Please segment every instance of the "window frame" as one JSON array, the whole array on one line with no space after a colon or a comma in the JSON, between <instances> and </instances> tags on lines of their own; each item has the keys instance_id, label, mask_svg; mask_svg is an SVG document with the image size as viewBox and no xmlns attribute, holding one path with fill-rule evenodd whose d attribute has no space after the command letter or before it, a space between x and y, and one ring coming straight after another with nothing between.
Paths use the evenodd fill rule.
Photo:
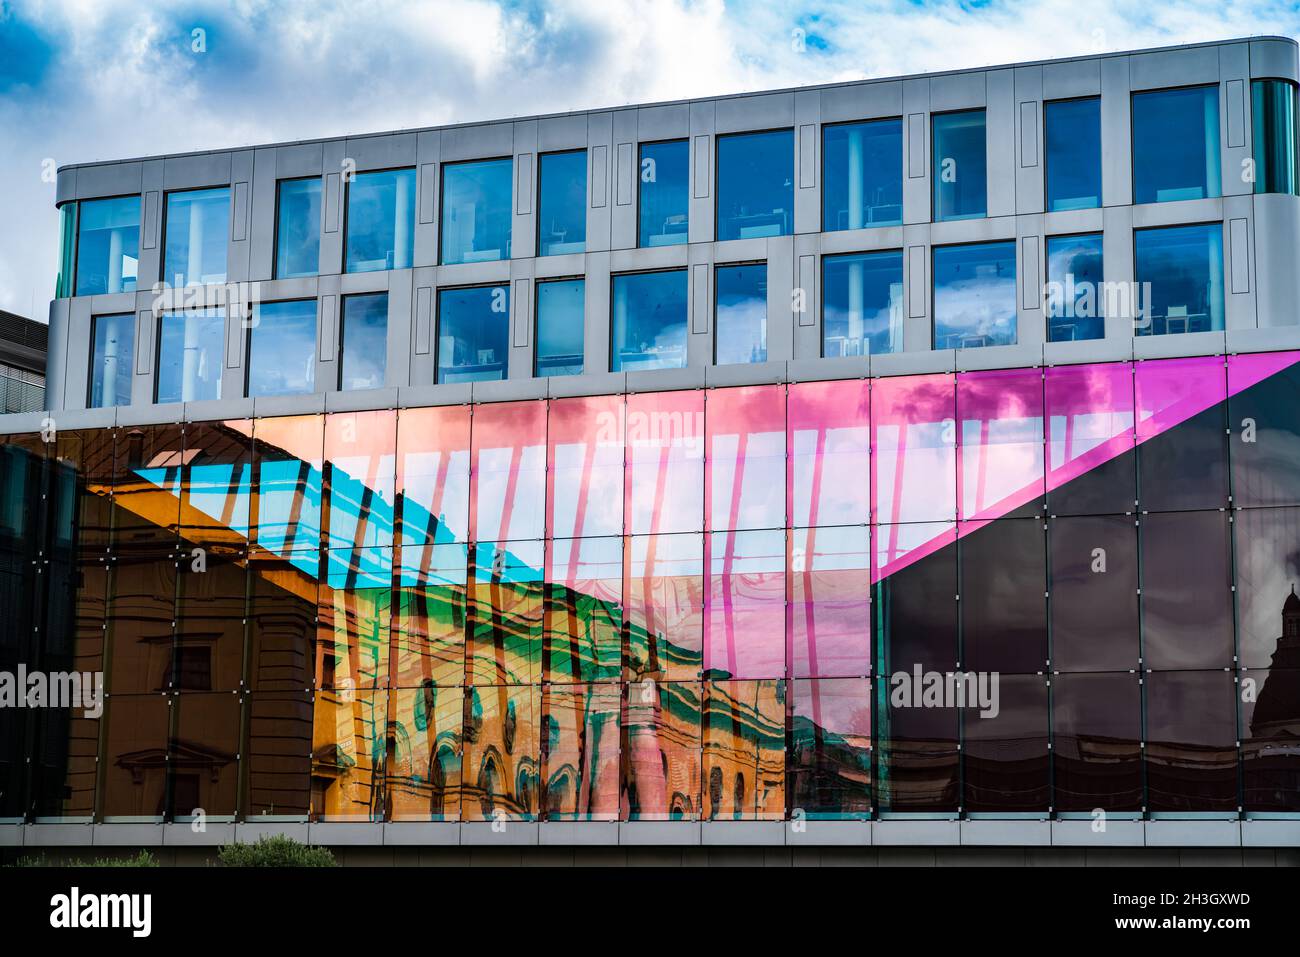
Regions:
<instances>
[{"instance_id":1,"label":"window frame","mask_svg":"<svg viewBox=\"0 0 1300 957\"><path fill-rule=\"evenodd\" d=\"M385 304L389 305L390 289L342 294L339 295L338 316L338 341L336 353L336 373L334 377L334 390L340 392L350 392L367 391L363 389L347 389L343 386L345 341L346 333L346 300L382 295L385 299ZM385 310L385 381L387 377L387 369L388 314ZM317 337L319 338L320 318L318 308L317 321ZM387 386L381 385L375 388L384 388Z\"/></svg>"},{"instance_id":2,"label":"window frame","mask_svg":"<svg viewBox=\"0 0 1300 957\"><path fill-rule=\"evenodd\" d=\"M680 368L689 368L690 308L691 287L690 264L679 266L669 266L647 269L632 269L613 271L609 274L608 295L608 350L606 371L614 371L614 362L616 345L613 333L615 316L613 307L615 282L619 277L649 275L663 273L680 273L686 278L686 299L687 311L684 327L686 335L683 347L685 361ZM663 369L652 370L630 370L658 372ZM625 373L629 370L620 370Z\"/></svg>"},{"instance_id":3,"label":"window frame","mask_svg":"<svg viewBox=\"0 0 1300 957\"><path fill-rule=\"evenodd\" d=\"M1154 200L1150 202L1140 202L1137 197L1137 154L1136 147L1137 125L1133 122L1135 98L1148 95L1202 89L1216 89L1216 109L1220 126L1224 122L1223 95L1218 82L1184 84L1129 91L1128 98L1128 118L1130 130L1129 144L1129 200L1131 206L1154 206L1166 202L1202 201L1206 199L1219 199L1224 198L1222 181L1223 175L1221 156L1215 160L1219 168L1219 182L1212 185L1216 192L1196 200ZM1218 146L1221 153L1224 147L1222 135L1218 135L1216 126L1216 135L1219 139ZM1246 149L1252 149L1254 144L1247 144ZM1178 224L1181 225L1196 225L1196 223Z\"/></svg>"},{"instance_id":4,"label":"window frame","mask_svg":"<svg viewBox=\"0 0 1300 957\"><path fill-rule=\"evenodd\" d=\"M1042 304L1044 323L1044 344L1056 341L1101 341L1107 338L1105 325L1107 318L1102 297L1105 289L1105 229L1075 230L1058 233L1043 232L1042 265ZM1070 340L1052 340L1051 335L1052 317L1049 312L1047 289L1050 282L1050 245L1052 240L1096 237L1101 240L1102 268L1102 288L1098 290L1094 298L1098 313L1094 318L1101 322L1103 335L1098 339Z\"/></svg>"},{"instance_id":5,"label":"window frame","mask_svg":"<svg viewBox=\"0 0 1300 957\"><path fill-rule=\"evenodd\" d=\"M414 229L412 233L412 266L404 267L395 267L391 270L370 270L355 273L348 270L348 244L350 224L350 208L351 188L357 177L373 174L408 171L413 172L414 188L412 195L413 219L418 226L418 185L418 166L406 166L405 165L362 170L353 170L349 177L345 175L343 185L341 227L342 260L339 275L364 275L368 272L392 272L402 268L414 268ZM322 192L322 217L324 214L326 199ZM277 183L277 231L278 229L278 181Z\"/></svg>"},{"instance_id":6,"label":"window frame","mask_svg":"<svg viewBox=\"0 0 1300 957\"><path fill-rule=\"evenodd\" d=\"M221 319L223 327L222 336L222 354L220 358L224 366L224 352L226 341L225 324L231 320L229 304L222 306L205 306L193 309L184 307L163 310L157 313L153 331L152 394L152 405L162 404L158 399L161 381L162 350L161 349L165 320L169 316L189 316L192 312L195 318ZM216 400L224 398L221 394L221 386L225 371L223 367L217 378L218 393ZM195 402L208 400L186 400L183 397L172 404ZM220 317L203 315L210 311L220 311ZM181 386L183 395L184 382Z\"/></svg>"},{"instance_id":7,"label":"window frame","mask_svg":"<svg viewBox=\"0 0 1300 957\"><path fill-rule=\"evenodd\" d=\"M718 313L718 305L719 285L717 280L718 272L725 269L758 266L764 267L764 284L767 284L771 265L767 259L752 260L746 259L734 261L714 262L712 272L712 305L711 366L718 366L718 336L719 332ZM764 337L768 331L766 302L764 302ZM727 363L727 365L752 365L755 363ZM689 287L688 290L688 337L689 335Z\"/></svg>"},{"instance_id":8,"label":"window frame","mask_svg":"<svg viewBox=\"0 0 1300 957\"><path fill-rule=\"evenodd\" d=\"M713 205L714 221L711 242L728 242L743 241L746 237L737 237L730 239L722 239L719 234L721 222L720 208L721 192L718 186L722 179L720 167L721 161L720 143L725 139L776 133L790 133L793 148L791 155L791 169L792 173L791 192L790 231L781 233L774 237L748 237L767 239L795 235L794 212L794 203L798 188L796 180L798 175L796 152L799 147L796 126L775 126L777 127L747 130L738 130L713 134L713 161L711 165L711 187L713 194Z\"/></svg>"},{"instance_id":9,"label":"window frame","mask_svg":"<svg viewBox=\"0 0 1300 957\"><path fill-rule=\"evenodd\" d=\"M319 347L321 318L320 313L320 302L318 297L293 297L256 303L257 308L263 305L276 305L284 303L309 302L315 304L315 328L312 357L313 365L317 362L317 352ZM252 397L249 392L253 352L252 348L253 336L256 326L249 324L245 331L244 354L243 397L248 398ZM299 393L281 393L292 395L310 395L320 391L313 371L313 388L309 392ZM342 307L340 302L340 321L339 325L340 343L339 353L341 358L342 328ZM342 364L340 360L339 365L341 378Z\"/></svg>"},{"instance_id":10,"label":"window frame","mask_svg":"<svg viewBox=\"0 0 1300 957\"><path fill-rule=\"evenodd\" d=\"M534 259L563 255L582 255L586 253L586 218L590 205L591 160L589 146L551 150L537 153L535 193L537 198L535 215L534 238ZM583 252L559 253L542 253L542 233L543 223L542 208L543 162L546 157L566 155L584 153L584 180L582 213L584 221Z\"/></svg>"},{"instance_id":11,"label":"window frame","mask_svg":"<svg viewBox=\"0 0 1300 957\"><path fill-rule=\"evenodd\" d=\"M161 282L164 288L179 288L169 286L166 272L167 266L167 257L166 253L168 234L169 206L171 197L177 194L222 189L227 191L226 231L227 235L227 282L229 282L229 247L231 232L231 217L233 213L233 183L215 185L186 187L163 191L161 210L161 222L159 230L159 265ZM78 236L80 228L80 209L78 209ZM190 266L187 261L187 274Z\"/></svg>"},{"instance_id":12,"label":"window frame","mask_svg":"<svg viewBox=\"0 0 1300 957\"><path fill-rule=\"evenodd\" d=\"M825 358L826 322L825 270L828 262L849 256L870 256L880 254L896 254L900 256L905 297L907 281L906 276L908 267L905 247L886 246L881 248L851 250L831 253L823 252L818 255L817 273L815 280L818 285L817 318L819 347L818 358ZM904 337L904 347L895 353L879 353L879 355L902 354L908 351L906 347L906 329L908 317L904 314L902 318L902 330ZM933 321L931 320L931 340L933 343ZM849 358L866 358L866 354ZM931 255L931 270L933 264Z\"/></svg>"},{"instance_id":13,"label":"window frame","mask_svg":"<svg viewBox=\"0 0 1300 957\"><path fill-rule=\"evenodd\" d=\"M825 186L827 181L826 168L826 135L829 130L850 126L895 121L900 124L900 138L901 146L899 159L900 169L900 221L896 224L873 224L860 227L864 229L883 229L903 225L901 194L907 179L906 168L907 141L905 116L899 115L885 115L844 120L821 124L821 137L817 147L821 152L821 160L819 164L820 186L819 220L820 232L851 232L849 228L841 229L827 229L826 220Z\"/></svg>"},{"instance_id":14,"label":"window frame","mask_svg":"<svg viewBox=\"0 0 1300 957\"><path fill-rule=\"evenodd\" d=\"M1079 209L1102 209L1105 205L1105 170L1102 140L1104 132L1104 122L1101 117L1102 97L1100 93L1075 96L1069 96L1042 100L1041 121L1042 164L1044 212L1074 212L1079 210L1050 210L1051 198L1049 191L1048 109L1052 104L1071 103L1092 100L1098 101L1098 149L1100 164L1098 171L1098 184L1099 190L1098 205L1093 207L1080 207Z\"/></svg>"},{"instance_id":15,"label":"window frame","mask_svg":"<svg viewBox=\"0 0 1300 957\"><path fill-rule=\"evenodd\" d=\"M447 168L473 163L500 162L509 162L511 169L511 199L508 205L511 216L511 225L507 239L508 245L506 257L488 262L508 262L513 256L513 219L517 215L514 193L517 186L517 172L514 154L471 157L448 161L439 161L437 207L435 214L437 234L437 247L436 266L455 266L468 264L463 262L449 263L445 260L444 230L446 219L445 188Z\"/></svg>"},{"instance_id":16,"label":"window frame","mask_svg":"<svg viewBox=\"0 0 1300 957\"><path fill-rule=\"evenodd\" d=\"M92 404L95 376L94 366L98 332L100 319L129 315L132 319L132 340L131 353L129 360L132 371L132 385L134 381L135 368L135 338L138 332L137 326L139 321L137 312L133 310L128 313L116 312L92 313L89 341L89 353L87 361L88 377L87 375L85 409L91 409L116 407L116 402L113 406ZM130 404L130 396L127 403Z\"/></svg>"},{"instance_id":17,"label":"window frame","mask_svg":"<svg viewBox=\"0 0 1300 957\"><path fill-rule=\"evenodd\" d=\"M988 345L975 347L962 347L961 352L969 348L989 348L993 346L1005 345L1016 346L1021 344L1019 315L1021 300L1021 272L1019 260L1019 242L1017 236L1003 239L986 239L961 242L930 244L929 266L930 270L928 295L930 308L929 324L930 328L930 351L948 351L937 346L937 271L935 267L935 255L940 250L978 246L1009 245L1011 249L1011 261L1015 272L1013 301L1016 326L1016 341L1011 343L992 343Z\"/></svg>"},{"instance_id":18,"label":"window frame","mask_svg":"<svg viewBox=\"0 0 1300 957\"><path fill-rule=\"evenodd\" d=\"M280 241L282 184L310 180L321 181L322 177L309 175L307 176L276 178L276 183L273 244L272 249L272 279L277 280L284 278L316 278L320 276L320 244L318 238L316 271L309 276L283 277L279 276L280 258L279 239ZM320 193L321 211L321 221L317 223L318 233L322 231L325 212L326 190L322 181ZM344 255L346 260L346 232L344 238ZM346 203L344 212L346 217Z\"/></svg>"},{"instance_id":19,"label":"window frame","mask_svg":"<svg viewBox=\"0 0 1300 957\"><path fill-rule=\"evenodd\" d=\"M512 348L511 333L511 311L514 307L513 298L514 293L512 280L508 279L504 281L492 282L479 282L438 286L434 289L433 320L434 345L432 350L433 358L433 385L472 384L468 382L458 383L446 383L438 381L441 368L441 346L443 317L441 293L467 290L505 288L508 297L505 321L506 327L506 353L503 374L500 380L481 380L485 381L506 381L509 377L509 353ZM534 362L536 352L534 343Z\"/></svg>"},{"instance_id":20,"label":"window frame","mask_svg":"<svg viewBox=\"0 0 1300 957\"><path fill-rule=\"evenodd\" d=\"M1219 238L1220 268L1224 273L1223 281L1224 285L1222 306L1223 312L1223 329L1214 329L1206 330L1212 333L1225 331L1228 326L1228 318L1229 292L1227 286L1231 277L1226 273L1227 259L1227 251L1225 247L1227 218L1220 220L1201 220L1135 227L1130 230L1130 247L1132 258L1134 287L1140 295L1141 285L1138 270L1138 257L1137 242L1139 233L1201 226L1206 227L1218 227L1220 231ZM1135 327L1129 334L1135 339L1142 338L1153 339L1164 336L1179 334L1166 332L1158 334L1153 330L1144 334L1139 333Z\"/></svg>"},{"instance_id":21,"label":"window frame","mask_svg":"<svg viewBox=\"0 0 1300 957\"><path fill-rule=\"evenodd\" d=\"M75 227L71 253L72 259L72 271L71 296L76 298L81 264L80 253L80 245L84 220L82 207L84 203L89 202L135 198L139 201L139 218L138 229L140 233L140 242L143 243L144 217L144 193L126 193L106 196L98 196L70 201L75 207ZM130 294L140 290L140 280L137 274L136 287ZM138 245L137 250L137 263L139 263L140 250ZM161 248L165 258L165 243ZM166 219L164 206L164 229ZM117 295L114 293L104 293L104 295ZM183 192L186 190L177 190L171 192ZM101 295L89 293L84 295Z\"/></svg>"},{"instance_id":22,"label":"window frame","mask_svg":"<svg viewBox=\"0 0 1300 957\"><path fill-rule=\"evenodd\" d=\"M988 107L986 105L928 112L929 127L927 131L930 141L929 154L926 158L930 181L930 214L929 223L970 221L990 218L988 213L989 181L988 144ZM983 119L985 159L984 182L984 211L978 215L965 215L941 219L938 215L938 190L940 181L935 168L936 149L935 122L938 118L949 116L980 113ZM970 243L954 243L948 245L964 245Z\"/></svg>"},{"instance_id":23,"label":"window frame","mask_svg":"<svg viewBox=\"0 0 1300 957\"><path fill-rule=\"evenodd\" d=\"M691 178L693 170L692 155L691 157L692 141L689 136L639 141L635 142L636 152L636 164L634 173L637 185L636 196L636 245L632 248L641 249L661 248L641 245L642 211L641 207L642 189L645 184L641 180L640 170L643 160L642 151L643 147L674 143L685 143L687 152L687 173L686 196L688 233L686 242L669 245L689 245L690 207L692 196Z\"/></svg>"},{"instance_id":24,"label":"window frame","mask_svg":"<svg viewBox=\"0 0 1300 957\"><path fill-rule=\"evenodd\" d=\"M586 338L585 334L586 312L585 308L587 275L583 274L552 276L535 278L533 282L533 312L532 379L550 377L539 372L538 364L541 357L539 353L541 311L539 307L540 297L538 290L543 284L551 283L579 281L583 283L583 351L583 375L587 371L585 367L585 356Z\"/></svg>"}]
</instances>

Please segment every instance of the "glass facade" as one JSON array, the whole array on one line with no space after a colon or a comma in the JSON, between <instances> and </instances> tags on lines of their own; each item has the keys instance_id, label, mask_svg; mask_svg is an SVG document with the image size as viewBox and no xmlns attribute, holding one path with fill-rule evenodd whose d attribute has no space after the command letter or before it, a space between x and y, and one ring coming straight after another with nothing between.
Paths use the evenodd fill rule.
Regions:
<instances>
[{"instance_id":1,"label":"glass facade","mask_svg":"<svg viewBox=\"0 0 1300 957\"><path fill-rule=\"evenodd\" d=\"M536 289L536 354L534 374L538 376L582 374L584 366L585 281L581 279L538 282Z\"/></svg>"},{"instance_id":2,"label":"glass facade","mask_svg":"<svg viewBox=\"0 0 1300 957\"><path fill-rule=\"evenodd\" d=\"M80 202L76 259L77 267L76 296L134 292L137 286L141 205L138 195L120 198Z\"/></svg>"},{"instance_id":3,"label":"glass facade","mask_svg":"<svg viewBox=\"0 0 1300 957\"><path fill-rule=\"evenodd\" d=\"M586 213L587 153L584 149L564 152L543 154L539 157L538 220L537 255L542 256L579 253L585 251Z\"/></svg>"},{"instance_id":4,"label":"glass facade","mask_svg":"<svg viewBox=\"0 0 1300 957\"><path fill-rule=\"evenodd\" d=\"M767 358L767 263L717 267L715 286L715 364L725 364L764 362Z\"/></svg>"},{"instance_id":5,"label":"glass facade","mask_svg":"<svg viewBox=\"0 0 1300 957\"><path fill-rule=\"evenodd\" d=\"M155 397L156 403L189 402L220 398L225 336L225 316L223 311L208 309L163 313L159 319Z\"/></svg>"},{"instance_id":6,"label":"glass facade","mask_svg":"<svg viewBox=\"0 0 1300 957\"><path fill-rule=\"evenodd\" d=\"M509 287L503 285L438 290L438 321L437 382L468 382L506 379L507 375L510 306Z\"/></svg>"},{"instance_id":7,"label":"glass facade","mask_svg":"<svg viewBox=\"0 0 1300 957\"><path fill-rule=\"evenodd\" d=\"M297 278L317 275L319 268L319 252L322 214L321 203L321 179L316 177L278 181L275 272L275 278Z\"/></svg>"},{"instance_id":8,"label":"glass facade","mask_svg":"<svg viewBox=\"0 0 1300 957\"><path fill-rule=\"evenodd\" d=\"M511 252L512 193L513 161L507 158L444 164L442 170L441 215L441 263L446 264L491 261L510 258Z\"/></svg>"},{"instance_id":9,"label":"glass facade","mask_svg":"<svg viewBox=\"0 0 1300 957\"><path fill-rule=\"evenodd\" d=\"M897 352L903 349L903 254L897 250L877 253L859 253L823 257L822 330L822 355L828 357L855 356Z\"/></svg>"},{"instance_id":10,"label":"glass facade","mask_svg":"<svg viewBox=\"0 0 1300 957\"><path fill-rule=\"evenodd\" d=\"M985 112L981 109L932 116L932 142L933 220L938 221L985 217L987 210L987 169Z\"/></svg>"},{"instance_id":11,"label":"glass facade","mask_svg":"<svg viewBox=\"0 0 1300 957\"><path fill-rule=\"evenodd\" d=\"M253 322L248 330L247 395L252 397L310 393L314 391L317 335L317 304L315 299L253 304Z\"/></svg>"},{"instance_id":12,"label":"glass facade","mask_svg":"<svg viewBox=\"0 0 1300 957\"><path fill-rule=\"evenodd\" d=\"M690 145L688 139L641 144L639 152L638 179L638 246L643 247L683 244L688 241L690 191L689 186Z\"/></svg>"},{"instance_id":13,"label":"glass facade","mask_svg":"<svg viewBox=\"0 0 1300 957\"><path fill-rule=\"evenodd\" d=\"M0 547L12 586L0 591L0 607L13 626L0 666L105 671L105 711L0 709L4 816L32 820L188 820L199 807L212 819L352 821L869 819L884 814L1067 818L1300 814L1300 760L1291 744L1298 702L1300 503L1296 449L1299 352L910 376L80 430L6 436L0 446ZM1259 442L1226 427L1251 417ZM203 546L207 571L195 575L188 555Z\"/></svg>"},{"instance_id":14,"label":"glass facade","mask_svg":"<svg viewBox=\"0 0 1300 957\"><path fill-rule=\"evenodd\" d=\"M1297 169L1298 130L1297 125L1297 85L1291 81L1276 79L1258 79L1251 82L1252 104L1252 154L1255 161L1254 180L1254 192L1300 194L1300 173Z\"/></svg>"},{"instance_id":15,"label":"glass facade","mask_svg":"<svg viewBox=\"0 0 1300 957\"><path fill-rule=\"evenodd\" d=\"M830 125L823 127L823 230L832 231L902 224L902 119L892 118L865 122Z\"/></svg>"},{"instance_id":16,"label":"glass facade","mask_svg":"<svg viewBox=\"0 0 1300 957\"><path fill-rule=\"evenodd\" d=\"M135 356L134 342L136 317L134 313L93 316L91 372L88 408L130 405Z\"/></svg>"},{"instance_id":17,"label":"glass facade","mask_svg":"<svg viewBox=\"0 0 1300 957\"><path fill-rule=\"evenodd\" d=\"M1134 231L1135 271L1141 309L1135 330L1135 335L1143 335L1222 330L1224 326L1223 226L1212 224L1144 229Z\"/></svg>"},{"instance_id":18,"label":"glass facade","mask_svg":"<svg viewBox=\"0 0 1300 957\"><path fill-rule=\"evenodd\" d=\"M1132 165L1135 204L1219 197L1221 193L1219 117L1219 86L1215 85L1138 93L1132 95Z\"/></svg>"},{"instance_id":19,"label":"glass facade","mask_svg":"<svg viewBox=\"0 0 1300 957\"><path fill-rule=\"evenodd\" d=\"M789 235L793 232L794 166L794 138L792 129L769 132L734 134L716 137L717 159L717 223L716 236L717 240L744 239Z\"/></svg>"},{"instance_id":20,"label":"glass facade","mask_svg":"<svg viewBox=\"0 0 1300 957\"><path fill-rule=\"evenodd\" d=\"M933 271L934 349L954 349L1013 344L1017 341L1016 245L1013 241L933 248Z\"/></svg>"},{"instance_id":21,"label":"glass facade","mask_svg":"<svg viewBox=\"0 0 1300 957\"><path fill-rule=\"evenodd\" d=\"M1103 239L1101 234L1082 234L1078 235L1048 237L1046 242L1047 276L1046 303L1048 326L1048 341L1068 341L1105 338L1104 310L1105 298L1103 263Z\"/></svg>"},{"instance_id":22,"label":"glass facade","mask_svg":"<svg viewBox=\"0 0 1300 957\"><path fill-rule=\"evenodd\" d=\"M685 367L687 332L687 271L670 270L661 272L617 275L612 278L611 372Z\"/></svg>"},{"instance_id":23,"label":"glass facade","mask_svg":"<svg viewBox=\"0 0 1300 957\"><path fill-rule=\"evenodd\" d=\"M1044 106L1046 184L1046 207L1048 212L1099 207L1101 203L1101 136L1100 97L1046 102Z\"/></svg>"},{"instance_id":24,"label":"glass facade","mask_svg":"<svg viewBox=\"0 0 1300 957\"><path fill-rule=\"evenodd\" d=\"M230 210L230 189L223 187L170 193L166 195L165 243L162 280L173 287L195 284L213 284L226 282Z\"/></svg>"},{"instance_id":25,"label":"glass facade","mask_svg":"<svg viewBox=\"0 0 1300 957\"><path fill-rule=\"evenodd\" d=\"M347 186L346 271L350 273L410 268L411 262L415 215L415 169L399 169L394 170L353 174Z\"/></svg>"},{"instance_id":26,"label":"glass facade","mask_svg":"<svg viewBox=\"0 0 1300 957\"><path fill-rule=\"evenodd\" d=\"M381 388L385 383L387 348L388 298L386 293L343 296L340 344L339 388L343 390Z\"/></svg>"}]
</instances>

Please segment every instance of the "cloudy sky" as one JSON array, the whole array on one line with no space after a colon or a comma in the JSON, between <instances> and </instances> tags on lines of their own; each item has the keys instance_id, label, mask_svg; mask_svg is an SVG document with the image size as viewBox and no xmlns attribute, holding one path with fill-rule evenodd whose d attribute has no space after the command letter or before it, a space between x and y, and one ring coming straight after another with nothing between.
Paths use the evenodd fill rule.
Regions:
<instances>
[{"instance_id":1,"label":"cloudy sky","mask_svg":"<svg viewBox=\"0 0 1300 957\"><path fill-rule=\"evenodd\" d=\"M50 167L70 163L552 112L1263 34L1300 35L1300 4L1275 0L1163 2L1144 0L841 0L786 2L778 0L317 0L313 2L161 0L0 0L0 308L45 320L57 266L58 226Z\"/></svg>"}]
</instances>

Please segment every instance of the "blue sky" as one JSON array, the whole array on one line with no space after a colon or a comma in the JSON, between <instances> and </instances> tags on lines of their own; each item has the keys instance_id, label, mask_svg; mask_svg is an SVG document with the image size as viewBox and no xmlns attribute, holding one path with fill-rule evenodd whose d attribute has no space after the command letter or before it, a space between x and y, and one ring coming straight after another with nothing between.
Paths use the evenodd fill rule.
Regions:
<instances>
[{"instance_id":1,"label":"blue sky","mask_svg":"<svg viewBox=\"0 0 1300 957\"><path fill-rule=\"evenodd\" d=\"M820 3L771 0L367 0L181 2L122 0L0 0L0 308L45 320L57 270L58 223L48 170L52 165L551 112L1262 34L1300 35L1300 4L1262 0L1151 3L1147 0L828 0Z\"/></svg>"}]
</instances>

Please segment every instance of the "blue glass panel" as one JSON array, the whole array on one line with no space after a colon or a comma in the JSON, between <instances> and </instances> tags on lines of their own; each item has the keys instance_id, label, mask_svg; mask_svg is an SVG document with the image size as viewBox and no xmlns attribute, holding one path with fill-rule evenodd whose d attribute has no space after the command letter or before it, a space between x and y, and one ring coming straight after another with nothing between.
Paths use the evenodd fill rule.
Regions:
<instances>
[{"instance_id":1,"label":"blue glass panel","mask_svg":"<svg viewBox=\"0 0 1300 957\"><path fill-rule=\"evenodd\" d=\"M537 343L535 375L540 376L569 375L583 373L585 281L579 279L542 282L537 284Z\"/></svg>"},{"instance_id":2,"label":"blue glass panel","mask_svg":"<svg viewBox=\"0 0 1300 957\"><path fill-rule=\"evenodd\" d=\"M1047 242L1047 308L1049 341L1067 341L1104 338L1103 308L1104 304L1102 234L1083 235L1048 237Z\"/></svg>"},{"instance_id":3,"label":"blue glass panel","mask_svg":"<svg viewBox=\"0 0 1300 957\"><path fill-rule=\"evenodd\" d=\"M88 201L80 202L79 229L77 249L76 296L133 292L137 287L139 250L140 200L138 196Z\"/></svg>"},{"instance_id":4,"label":"blue glass panel","mask_svg":"<svg viewBox=\"0 0 1300 957\"><path fill-rule=\"evenodd\" d=\"M439 291L438 312L438 362L437 379L438 383L498 380L506 378L508 365L509 287L498 286L445 289Z\"/></svg>"},{"instance_id":5,"label":"blue glass panel","mask_svg":"<svg viewBox=\"0 0 1300 957\"><path fill-rule=\"evenodd\" d=\"M586 202L586 150L544 154L540 159L538 226L538 255L542 256L584 252L585 248Z\"/></svg>"},{"instance_id":6,"label":"blue glass panel","mask_svg":"<svg viewBox=\"0 0 1300 957\"><path fill-rule=\"evenodd\" d=\"M1297 165L1297 85L1291 81L1278 79L1252 80L1252 120L1253 154L1256 161L1254 192L1259 193L1300 193Z\"/></svg>"},{"instance_id":7,"label":"blue glass panel","mask_svg":"<svg viewBox=\"0 0 1300 957\"><path fill-rule=\"evenodd\" d=\"M717 240L757 238L786 235L793 232L793 133L790 129L770 132L726 135L717 138Z\"/></svg>"},{"instance_id":8,"label":"blue glass panel","mask_svg":"<svg viewBox=\"0 0 1300 957\"><path fill-rule=\"evenodd\" d=\"M321 223L321 179L316 177L285 180L279 182L277 238L275 278L291 278L317 275L319 268L319 247Z\"/></svg>"},{"instance_id":9,"label":"blue glass panel","mask_svg":"<svg viewBox=\"0 0 1300 957\"><path fill-rule=\"evenodd\" d=\"M685 270L671 270L662 272L618 275L612 278L612 318L611 371L624 371L686 367L687 307L687 274Z\"/></svg>"},{"instance_id":10,"label":"blue glass panel","mask_svg":"<svg viewBox=\"0 0 1300 957\"><path fill-rule=\"evenodd\" d=\"M718 365L763 362L767 360L766 331L767 305L767 265L763 263L720 267L716 270L716 329L715 360Z\"/></svg>"},{"instance_id":11,"label":"blue glass panel","mask_svg":"<svg viewBox=\"0 0 1300 957\"><path fill-rule=\"evenodd\" d=\"M902 119L884 119L867 122L832 125L824 128L823 161L823 228L827 231L902 224Z\"/></svg>"},{"instance_id":12,"label":"blue glass panel","mask_svg":"<svg viewBox=\"0 0 1300 957\"><path fill-rule=\"evenodd\" d=\"M346 271L350 273L410 268L415 208L415 172L412 168L356 174L348 186L346 257Z\"/></svg>"},{"instance_id":13,"label":"blue glass panel","mask_svg":"<svg viewBox=\"0 0 1300 957\"><path fill-rule=\"evenodd\" d=\"M984 217L987 209L986 139L985 114L982 109L933 116L933 158L932 171L935 221Z\"/></svg>"},{"instance_id":14,"label":"blue glass panel","mask_svg":"<svg viewBox=\"0 0 1300 957\"><path fill-rule=\"evenodd\" d=\"M93 348L89 407L94 408L130 404L134 355L135 313L94 316Z\"/></svg>"},{"instance_id":15,"label":"blue glass panel","mask_svg":"<svg viewBox=\"0 0 1300 957\"><path fill-rule=\"evenodd\" d=\"M823 258L823 355L828 357L857 356L901 351L903 344L903 255L899 250L875 253L830 256Z\"/></svg>"},{"instance_id":16,"label":"blue glass panel","mask_svg":"<svg viewBox=\"0 0 1300 957\"><path fill-rule=\"evenodd\" d=\"M1135 230L1135 274L1139 289L1138 300L1143 312L1134 334L1141 335L1223 330L1224 326L1224 280L1221 224L1207 224Z\"/></svg>"},{"instance_id":17,"label":"blue glass panel","mask_svg":"<svg viewBox=\"0 0 1300 957\"><path fill-rule=\"evenodd\" d=\"M386 378L388 295L383 293L344 297L343 303L343 319L341 341L340 390L381 388Z\"/></svg>"},{"instance_id":18,"label":"blue glass panel","mask_svg":"<svg viewBox=\"0 0 1300 957\"><path fill-rule=\"evenodd\" d=\"M185 312L163 313L160 322L157 366L156 403L201 401L220 398L225 316L221 310L194 310Z\"/></svg>"},{"instance_id":19,"label":"blue glass panel","mask_svg":"<svg viewBox=\"0 0 1300 957\"><path fill-rule=\"evenodd\" d=\"M689 201L689 140L641 144L639 167L639 246L646 247L686 243L688 239Z\"/></svg>"},{"instance_id":20,"label":"blue glass panel","mask_svg":"<svg viewBox=\"0 0 1300 957\"><path fill-rule=\"evenodd\" d=\"M227 250L229 231L229 188L218 188L171 193L166 196L166 215L163 281L174 287L192 284L225 283L227 275Z\"/></svg>"},{"instance_id":21,"label":"blue glass panel","mask_svg":"<svg viewBox=\"0 0 1300 957\"><path fill-rule=\"evenodd\" d=\"M510 257L512 182L513 160L506 158L443 165L441 257L444 264L501 260Z\"/></svg>"},{"instance_id":22,"label":"blue glass panel","mask_svg":"<svg viewBox=\"0 0 1300 957\"><path fill-rule=\"evenodd\" d=\"M1100 98L1094 98L1049 102L1045 104L1045 139L1047 210L1052 211L1100 207L1101 203L1101 155Z\"/></svg>"},{"instance_id":23,"label":"blue glass panel","mask_svg":"<svg viewBox=\"0 0 1300 957\"><path fill-rule=\"evenodd\" d=\"M1017 340L1015 241L1008 241L934 248L934 348L949 349L1014 344Z\"/></svg>"},{"instance_id":24,"label":"blue glass panel","mask_svg":"<svg viewBox=\"0 0 1300 957\"><path fill-rule=\"evenodd\" d=\"M1135 203L1147 203L1218 197L1221 193L1218 103L1220 89L1217 85L1140 93L1132 95L1133 173Z\"/></svg>"},{"instance_id":25,"label":"blue glass panel","mask_svg":"<svg viewBox=\"0 0 1300 957\"><path fill-rule=\"evenodd\" d=\"M316 299L255 304L253 324L249 331L247 394L251 397L309 393L313 391L316 354Z\"/></svg>"}]
</instances>

